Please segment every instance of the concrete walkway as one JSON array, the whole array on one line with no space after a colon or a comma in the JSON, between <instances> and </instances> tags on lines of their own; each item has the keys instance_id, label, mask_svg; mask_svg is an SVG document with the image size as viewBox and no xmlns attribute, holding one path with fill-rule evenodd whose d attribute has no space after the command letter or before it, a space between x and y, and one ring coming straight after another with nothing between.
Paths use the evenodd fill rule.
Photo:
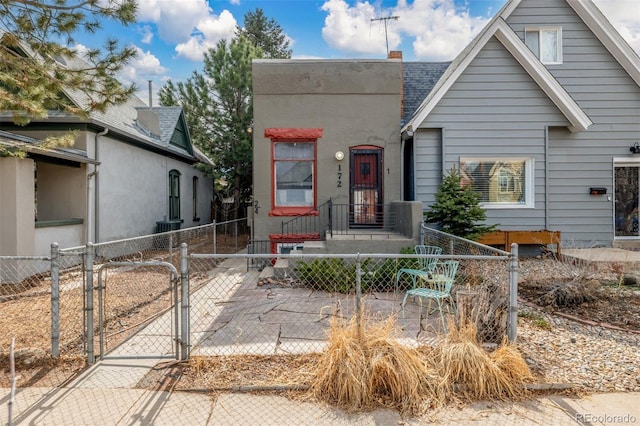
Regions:
<instances>
[{"instance_id":1,"label":"concrete walkway","mask_svg":"<svg viewBox=\"0 0 640 426\"><path fill-rule=\"evenodd\" d=\"M154 334L144 330L111 353L115 357L99 362L66 386L59 388L18 388L12 407L12 425L288 425L416 425L434 422L442 424L541 425L583 424L640 424L640 393L622 393L600 394L579 399L554 395L516 403L483 402L463 407L446 407L418 419L403 419L397 412L386 410L352 415L317 404L291 401L281 396L240 393L221 393L214 396L194 393L155 391L136 389L137 385L162 357L171 351L171 347L149 343ZM228 307L231 300L240 303L245 297L255 301L255 295L248 294L255 288L255 276L241 278L239 272L247 266L245 262L230 262L223 266L231 280L221 280L218 274L192 298L194 312L199 319L194 327L194 348L204 354L209 353L215 345L223 345L228 353L236 353L240 349L253 353L275 353L284 344L287 352L298 352L304 348L295 345L297 329L305 322L305 316L299 316L276 335L261 330L252 337L262 336L263 340L251 350L251 341L241 341L233 332L215 333L222 327L232 325L228 330L234 330L232 318L221 322L221 316L227 315L230 311L206 309L206 299L214 286L225 301L216 305ZM286 311L286 288L269 295L262 308L271 309L281 303ZM9 414L9 389L0 389L0 424L6 424ZM313 315L313 324L318 324L318 307L327 301L310 302L308 313ZM138 359L115 358L135 352L136 348L145 348ZM316 344L323 338L319 335L305 344ZM213 341L214 334L216 339L230 339L225 347L224 341ZM159 317L158 322L168 322L170 317ZM263 318L268 318L261 309L255 309ZM166 329L157 325L148 330ZM379 305L382 310L384 301L376 300ZM409 327L410 335L418 331ZM288 334L292 337L291 342L285 341ZM243 337L252 335L245 330Z\"/></svg>"},{"instance_id":2,"label":"concrete walkway","mask_svg":"<svg viewBox=\"0 0 640 426\"><path fill-rule=\"evenodd\" d=\"M65 388L26 388L17 390L13 412L13 425L230 425L416 425L432 423L458 425L475 424L498 425L549 425L588 424L595 425L640 424L640 393L621 393L599 394L580 399L558 396L543 397L518 403L501 403L483 402L463 407L445 407L418 419L404 419L396 412L384 410L352 415L316 404L292 401L280 396L239 393L223 393L214 397L200 394L106 387L69 387ZM0 389L0 418L4 424L8 417L8 389Z\"/></svg>"}]
</instances>

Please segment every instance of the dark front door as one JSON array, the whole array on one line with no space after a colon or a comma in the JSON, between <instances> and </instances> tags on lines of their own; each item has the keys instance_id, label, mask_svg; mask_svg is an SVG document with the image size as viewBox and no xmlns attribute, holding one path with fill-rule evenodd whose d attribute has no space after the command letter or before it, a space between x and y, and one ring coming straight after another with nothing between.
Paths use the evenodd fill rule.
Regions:
<instances>
[{"instance_id":1,"label":"dark front door","mask_svg":"<svg viewBox=\"0 0 640 426\"><path fill-rule=\"evenodd\" d=\"M638 238L640 235L640 230L638 212L640 205L640 192L639 188L640 176L640 167L637 165L630 164L628 165L616 165L615 170L615 212L615 238Z\"/></svg>"},{"instance_id":2,"label":"dark front door","mask_svg":"<svg viewBox=\"0 0 640 426\"><path fill-rule=\"evenodd\" d=\"M350 150L350 227L380 227L383 223L382 164L382 149L376 148L361 149L355 148Z\"/></svg>"}]
</instances>

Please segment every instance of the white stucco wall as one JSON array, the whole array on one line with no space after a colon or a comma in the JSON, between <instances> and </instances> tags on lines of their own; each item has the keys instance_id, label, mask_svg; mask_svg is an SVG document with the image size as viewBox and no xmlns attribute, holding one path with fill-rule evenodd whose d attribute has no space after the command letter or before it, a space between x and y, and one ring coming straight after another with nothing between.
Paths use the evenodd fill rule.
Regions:
<instances>
[{"instance_id":1,"label":"white stucco wall","mask_svg":"<svg viewBox=\"0 0 640 426\"><path fill-rule=\"evenodd\" d=\"M0 255L12 256L19 255L32 255L34 247L34 184L33 163L31 159L7 158L0 158Z\"/></svg>"},{"instance_id":2,"label":"white stucco wall","mask_svg":"<svg viewBox=\"0 0 640 426\"><path fill-rule=\"evenodd\" d=\"M117 141L107 135L99 138L99 158L100 164L98 178L99 204L98 224L99 228L98 237L100 242L151 234L155 231L156 222L167 219L169 215L168 176L170 170L178 170L181 174L180 183L182 228L205 224L210 222L209 206L212 199L212 180L187 163L145 150L139 147ZM193 176L199 176L199 222L193 222L192 180Z\"/></svg>"}]
</instances>

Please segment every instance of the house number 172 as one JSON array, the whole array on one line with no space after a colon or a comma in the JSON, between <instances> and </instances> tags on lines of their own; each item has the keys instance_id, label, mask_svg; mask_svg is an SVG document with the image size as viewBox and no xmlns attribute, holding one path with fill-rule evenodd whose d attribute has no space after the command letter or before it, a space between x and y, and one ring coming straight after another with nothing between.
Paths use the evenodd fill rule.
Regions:
<instances>
[{"instance_id":1,"label":"house number 172","mask_svg":"<svg viewBox=\"0 0 640 426\"><path fill-rule=\"evenodd\" d=\"M338 188L342 187L342 175L341 166L339 163L338 167L337 180L337 186Z\"/></svg>"}]
</instances>

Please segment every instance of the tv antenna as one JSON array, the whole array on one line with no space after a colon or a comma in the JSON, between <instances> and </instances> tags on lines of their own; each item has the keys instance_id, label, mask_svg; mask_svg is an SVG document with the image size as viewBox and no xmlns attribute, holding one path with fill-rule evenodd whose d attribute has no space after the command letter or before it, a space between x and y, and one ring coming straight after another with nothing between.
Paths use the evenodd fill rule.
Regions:
<instances>
[{"instance_id":1,"label":"tv antenna","mask_svg":"<svg viewBox=\"0 0 640 426\"><path fill-rule=\"evenodd\" d=\"M378 18L373 18L372 17L371 22L378 21L384 22L386 47L387 55L388 57L389 51L388 41L387 28L387 24L389 21L394 20L394 21L399 19L399 16L391 16L390 14L390 16Z\"/></svg>"}]
</instances>

